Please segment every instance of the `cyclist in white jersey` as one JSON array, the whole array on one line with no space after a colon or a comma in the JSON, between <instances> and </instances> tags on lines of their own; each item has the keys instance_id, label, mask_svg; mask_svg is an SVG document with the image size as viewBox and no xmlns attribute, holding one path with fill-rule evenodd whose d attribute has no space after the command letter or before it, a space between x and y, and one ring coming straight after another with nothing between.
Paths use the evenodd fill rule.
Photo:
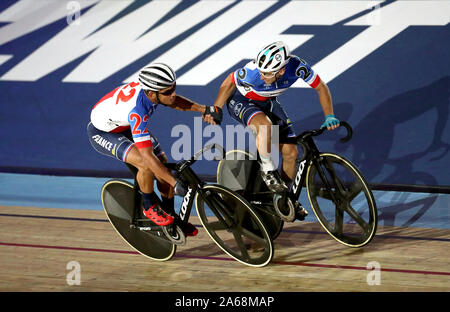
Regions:
<instances>
[{"instance_id":1,"label":"cyclist in white jersey","mask_svg":"<svg viewBox=\"0 0 450 312\"><path fill-rule=\"evenodd\" d=\"M317 91L320 103L325 116L325 122L321 125L331 130L339 127L339 120L334 117L331 94L326 84L307 62L295 55L290 54L290 50L287 45L279 41L265 46L258 54L255 60L249 62L244 67L229 74L220 87L214 106L208 106L203 117L209 123L220 123L222 115L222 109L226 104L230 116L240 123L253 129L256 134L256 144L261 160L264 181L272 191L279 192L287 189L286 183L290 183L294 178L296 167L295 161L298 156L297 146L293 144L282 143L283 137L292 137L296 136L288 116L277 100L277 96L283 93L296 81L300 78ZM279 149L282 155L281 177L271 158L271 128L274 124L280 126L280 140ZM298 217L301 221L307 213L300 205Z\"/></svg>"},{"instance_id":2,"label":"cyclist in white jersey","mask_svg":"<svg viewBox=\"0 0 450 312\"><path fill-rule=\"evenodd\" d=\"M168 65L160 63L152 63L141 70L139 74L139 82L133 82L118 87L103 97L93 108L91 114L91 121L88 125L87 130L90 142L94 149L105 155L113 157L138 169L136 176L144 201L143 211L145 216L158 225L163 226L171 224L177 216L174 211L173 194L184 196L186 192L186 188L182 182L176 180L170 171L162 164L168 161L157 140L149 130L149 120L159 104L183 111L193 111L204 113L206 107L175 93L176 85L176 74ZM193 225L189 224L184 229L186 235L195 236L198 231ZM155 178L162 198L162 202L154 192L154 184Z\"/></svg>"}]
</instances>

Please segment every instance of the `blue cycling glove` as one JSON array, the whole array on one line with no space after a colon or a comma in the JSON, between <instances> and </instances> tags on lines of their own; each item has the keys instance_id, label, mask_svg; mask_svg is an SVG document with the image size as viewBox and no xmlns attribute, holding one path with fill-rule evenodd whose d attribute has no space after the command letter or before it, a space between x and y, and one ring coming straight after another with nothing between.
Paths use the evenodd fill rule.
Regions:
<instances>
[{"instance_id":1,"label":"blue cycling glove","mask_svg":"<svg viewBox=\"0 0 450 312\"><path fill-rule=\"evenodd\" d=\"M322 123L321 128L326 128L330 127L334 125L339 125L340 123L340 121L332 114L325 116L325 120L323 124Z\"/></svg>"}]
</instances>

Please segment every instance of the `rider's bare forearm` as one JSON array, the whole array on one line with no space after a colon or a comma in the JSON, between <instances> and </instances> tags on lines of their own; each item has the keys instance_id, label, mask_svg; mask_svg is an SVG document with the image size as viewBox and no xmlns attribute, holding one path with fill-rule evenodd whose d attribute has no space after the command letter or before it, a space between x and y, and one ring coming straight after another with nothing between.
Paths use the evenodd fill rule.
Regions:
<instances>
[{"instance_id":1,"label":"rider's bare forearm","mask_svg":"<svg viewBox=\"0 0 450 312\"><path fill-rule=\"evenodd\" d=\"M334 114L333 111L333 106L332 101L331 94L327 85L322 81L316 88L317 93L318 91L319 101L321 105L325 116L332 114Z\"/></svg>"},{"instance_id":2,"label":"rider's bare forearm","mask_svg":"<svg viewBox=\"0 0 450 312\"><path fill-rule=\"evenodd\" d=\"M179 95L176 95L175 103L174 104L173 108L174 108L181 111L192 111L199 112L203 114L205 112L206 106L204 105L199 104L189 99Z\"/></svg>"},{"instance_id":3,"label":"rider's bare forearm","mask_svg":"<svg viewBox=\"0 0 450 312\"><path fill-rule=\"evenodd\" d=\"M233 72L232 74L231 72L223 82L219 90L218 95L214 103L214 106L219 106L217 107L223 108L226 103L227 99L232 95L235 90L236 86L232 79Z\"/></svg>"}]
</instances>

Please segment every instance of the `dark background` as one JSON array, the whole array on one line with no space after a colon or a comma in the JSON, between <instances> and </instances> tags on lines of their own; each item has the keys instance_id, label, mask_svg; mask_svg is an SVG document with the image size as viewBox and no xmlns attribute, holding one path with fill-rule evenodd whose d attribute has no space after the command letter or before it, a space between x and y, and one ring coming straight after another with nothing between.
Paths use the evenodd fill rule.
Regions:
<instances>
[{"instance_id":1,"label":"dark background","mask_svg":"<svg viewBox=\"0 0 450 312\"><path fill-rule=\"evenodd\" d=\"M337 143L337 138L344 132L328 133L318 140L321 150L342 153L359 166L368 181L372 183L449 186L450 142L449 108L450 98L450 25L442 26L411 26L336 78L328 83L333 99L336 117L350 122L354 130L354 138L347 144ZM175 43L170 41L165 49L158 49L99 83L63 83L62 79L82 61L82 57L34 82L0 81L0 171L66 175L103 176L123 176L128 174L126 167L116 160L101 156L91 148L85 131L92 107L102 96ZM300 56L313 65L364 29L364 26L345 26L338 24L331 26L290 27L285 33L313 33L314 37L292 53ZM297 133L321 126L323 115L314 89L291 89L278 98L294 123ZM68 25L64 19L0 46L0 54L13 54L12 58L0 66L0 77ZM179 123L194 126L193 113L179 112L160 106L151 119L151 131L156 135L169 156L171 145L176 139L170 136L170 129ZM204 104L211 105L215 99L220 84L227 74L248 61L244 59L231 68L224 68L222 76L205 86L177 86L177 92ZM203 160L196 167L197 173L214 176L217 162ZM235 123L225 110L223 126ZM1 1L0 11L15 1ZM220 47L214 46L210 52Z\"/></svg>"}]
</instances>

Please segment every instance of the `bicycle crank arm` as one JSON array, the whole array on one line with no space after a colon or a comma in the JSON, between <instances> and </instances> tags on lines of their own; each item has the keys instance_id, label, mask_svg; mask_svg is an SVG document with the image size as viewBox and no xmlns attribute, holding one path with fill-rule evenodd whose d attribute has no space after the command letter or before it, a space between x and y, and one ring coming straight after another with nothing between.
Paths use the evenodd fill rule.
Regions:
<instances>
[{"instance_id":1,"label":"bicycle crank arm","mask_svg":"<svg viewBox=\"0 0 450 312\"><path fill-rule=\"evenodd\" d=\"M135 229L137 229L141 231L145 231L160 232L162 229L158 226L140 226L132 224L130 224L130 228Z\"/></svg>"},{"instance_id":2,"label":"bicycle crank arm","mask_svg":"<svg viewBox=\"0 0 450 312\"><path fill-rule=\"evenodd\" d=\"M180 227L176 225L160 226L155 224L144 226L137 225L132 223L130 224L130 228L139 230L154 235L159 238L166 240L174 244L179 245L185 245L186 241L186 237ZM135 221L139 221L150 222L144 219L139 219Z\"/></svg>"},{"instance_id":3,"label":"bicycle crank arm","mask_svg":"<svg viewBox=\"0 0 450 312\"><path fill-rule=\"evenodd\" d=\"M133 224L130 224L130 228L133 229L137 229L141 231L152 232L153 232L159 236L162 236L162 227L158 226L159 225L145 226L141 226Z\"/></svg>"}]
</instances>

